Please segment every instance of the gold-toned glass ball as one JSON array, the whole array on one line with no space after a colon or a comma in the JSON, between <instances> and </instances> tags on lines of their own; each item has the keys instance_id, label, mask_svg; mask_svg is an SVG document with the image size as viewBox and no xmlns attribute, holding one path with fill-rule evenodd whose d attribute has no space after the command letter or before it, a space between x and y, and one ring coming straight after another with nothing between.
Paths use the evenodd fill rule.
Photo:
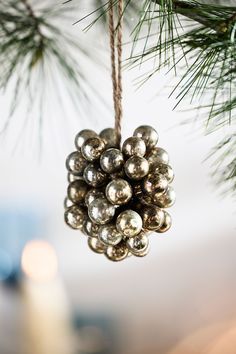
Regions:
<instances>
[{"instance_id":1,"label":"gold-toned glass ball","mask_svg":"<svg viewBox=\"0 0 236 354\"><path fill-rule=\"evenodd\" d=\"M102 154L100 158L100 165L103 170L108 173L114 173L122 169L122 168L124 164L124 160L122 152L118 149L114 148L110 148L110 149L105 150Z\"/></svg>"},{"instance_id":2,"label":"gold-toned glass ball","mask_svg":"<svg viewBox=\"0 0 236 354\"><path fill-rule=\"evenodd\" d=\"M154 128L150 126L146 125L144 125L135 129L134 133L133 135L143 139L146 145L147 149L151 149L152 148L157 144L158 140L158 134Z\"/></svg>"},{"instance_id":3,"label":"gold-toned glass ball","mask_svg":"<svg viewBox=\"0 0 236 354\"><path fill-rule=\"evenodd\" d=\"M142 228L142 219L138 213L133 210L128 209L120 213L116 221L116 227L118 231L122 234L127 237L133 237L137 235L141 232Z\"/></svg>"},{"instance_id":4,"label":"gold-toned glass ball","mask_svg":"<svg viewBox=\"0 0 236 354\"><path fill-rule=\"evenodd\" d=\"M165 176L158 174L151 173L146 176L143 182L143 191L150 195L154 195L155 194L157 198L157 196L162 194L166 191L168 186L168 182Z\"/></svg>"},{"instance_id":5,"label":"gold-toned glass ball","mask_svg":"<svg viewBox=\"0 0 236 354\"><path fill-rule=\"evenodd\" d=\"M73 205L73 203L67 196L64 200L64 208L67 209Z\"/></svg>"},{"instance_id":6,"label":"gold-toned glass ball","mask_svg":"<svg viewBox=\"0 0 236 354\"><path fill-rule=\"evenodd\" d=\"M107 185L105 193L107 198L111 203L115 205L119 205L126 204L132 197L132 190L131 186L126 180L122 179L114 179Z\"/></svg>"},{"instance_id":7,"label":"gold-toned glass ball","mask_svg":"<svg viewBox=\"0 0 236 354\"><path fill-rule=\"evenodd\" d=\"M143 221L143 228L151 231L153 230L154 231L160 228L162 225L164 221L164 214L163 210L153 205L146 205L148 206L144 206L141 212L142 217Z\"/></svg>"},{"instance_id":8,"label":"gold-toned glass ball","mask_svg":"<svg viewBox=\"0 0 236 354\"><path fill-rule=\"evenodd\" d=\"M157 230L155 231L158 233L163 233L169 230L172 224L172 219L169 213L165 211L164 212L164 221L161 227Z\"/></svg>"},{"instance_id":9,"label":"gold-toned glass ball","mask_svg":"<svg viewBox=\"0 0 236 354\"><path fill-rule=\"evenodd\" d=\"M88 207L92 201L96 200L94 199L105 197L104 193L101 190L97 189L94 188L89 191L88 192L85 197L85 205Z\"/></svg>"},{"instance_id":10,"label":"gold-toned glass ball","mask_svg":"<svg viewBox=\"0 0 236 354\"><path fill-rule=\"evenodd\" d=\"M96 137L98 136L96 132L92 130L86 129L84 129L77 134L75 138L75 146L79 151L85 141L90 138Z\"/></svg>"},{"instance_id":11,"label":"gold-toned glass ball","mask_svg":"<svg viewBox=\"0 0 236 354\"><path fill-rule=\"evenodd\" d=\"M106 247L103 243L98 240L98 238L90 237L88 239L88 245L91 250L96 253L101 254L105 252L106 251Z\"/></svg>"},{"instance_id":12,"label":"gold-toned glass ball","mask_svg":"<svg viewBox=\"0 0 236 354\"><path fill-rule=\"evenodd\" d=\"M169 165L161 163L156 163L158 164L153 165L151 169L151 173L156 174L156 173L161 174L167 179L168 183L171 183L173 181L174 177L174 173L172 167Z\"/></svg>"},{"instance_id":13,"label":"gold-toned glass ball","mask_svg":"<svg viewBox=\"0 0 236 354\"><path fill-rule=\"evenodd\" d=\"M83 231L87 236L94 237L98 237L98 235L99 225L98 225L94 223L88 218L84 221L83 227Z\"/></svg>"},{"instance_id":14,"label":"gold-toned glass ball","mask_svg":"<svg viewBox=\"0 0 236 354\"><path fill-rule=\"evenodd\" d=\"M126 245L125 242L121 242L118 245L114 246L108 246L106 251L105 254L108 259L112 261L120 261L125 259L129 254L129 250Z\"/></svg>"},{"instance_id":15,"label":"gold-toned glass ball","mask_svg":"<svg viewBox=\"0 0 236 354\"><path fill-rule=\"evenodd\" d=\"M95 138L90 138L85 141L81 148L82 155L83 155L85 159L89 161L93 161L99 159L106 146L104 141L101 138L97 137L93 137Z\"/></svg>"},{"instance_id":16,"label":"gold-toned glass ball","mask_svg":"<svg viewBox=\"0 0 236 354\"><path fill-rule=\"evenodd\" d=\"M90 204L88 208L88 214L90 218L94 223L102 225L110 222L114 216L115 212L115 207L109 202L104 198L99 198L90 203Z\"/></svg>"},{"instance_id":17,"label":"gold-toned glass ball","mask_svg":"<svg viewBox=\"0 0 236 354\"><path fill-rule=\"evenodd\" d=\"M67 191L68 198L74 203L79 203L84 202L84 199L88 191L89 187L83 180L75 180L69 184Z\"/></svg>"},{"instance_id":18,"label":"gold-toned glass ball","mask_svg":"<svg viewBox=\"0 0 236 354\"><path fill-rule=\"evenodd\" d=\"M84 168L86 167L88 163L81 153L80 151L76 151L74 152L73 152L68 156L66 160L66 164L67 170L71 173L75 175L81 176L83 173Z\"/></svg>"},{"instance_id":19,"label":"gold-toned glass ball","mask_svg":"<svg viewBox=\"0 0 236 354\"><path fill-rule=\"evenodd\" d=\"M83 177L86 183L91 186L95 187L99 187L103 186L106 182L107 178L107 174L100 168L93 164L89 164L85 169L83 175Z\"/></svg>"},{"instance_id":20,"label":"gold-toned glass ball","mask_svg":"<svg viewBox=\"0 0 236 354\"><path fill-rule=\"evenodd\" d=\"M123 144L122 151L125 155L130 157L135 155L143 157L145 155L146 151L146 146L144 140L138 137L130 137L126 139Z\"/></svg>"},{"instance_id":21,"label":"gold-toned glass ball","mask_svg":"<svg viewBox=\"0 0 236 354\"><path fill-rule=\"evenodd\" d=\"M153 205L154 203L154 202L151 195L148 195L144 193L140 195L139 194L138 198L142 205Z\"/></svg>"},{"instance_id":22,"label":"gold-toned glass ball","mask_svg":"<svg viewBox=\"0 0 236 354\"><path fill-rule=\"evenodd\" d=\"M107 128L103 130L102 130L99 135L106 143L106 148L118 147L117 141L117 137L114 128Z\"/></svg>"},{"instance_id":23,"label":"gold-toned glass ball","mask_svg":"<svg viewBox=\"0 0 236 354\"><path fill-rule=\"evenodd\" d=\"M86 218L86 216L85 211L81 208L75 205L70 206L65 212L64 216L66 224L72 228L81 230L83 228L83 224Z\"/></svg>"},{"instance_id":24,"label":"gold-toned glass ball","mask_svg":"<svg viewBox=\"0 0 236 354\"><path fill-rule=\"evenodd\" d=\"M126 161L125 166L125 172L128 177L129 178L135 180L139 180L146 176L148 174L149 170L149 165L148 161L144 158L140 156L132 156Z\"/></svg>"},{"instance_id":25,"label":"gold-toned glass ball","mask_svg":"<svg viewBox=\"0 0 236 354\"><path fill-rule=\"evenodd\" d=\"M157 198L154 194L153 198L155 202L155 204L162 208L168 208L172 206L175 202L176 198L176 194L174 190L171 186L169 186L166 192L160 196L157 196Z\"/></svg>"},{"instance_id":26,"label":"gold-toned glass ball","mask_svg":"<svg viewBox=\"0 0 236 354\"><path fill-rule=\"evenodd\" d=\"M80 180L84 178L82 176L78 176L71 173L68 173L67 176L67 181L70 183L76 180Z\"/></svg>"},{"instance_id":27,"label":"gold-toned glass ball","mask_svg":"<svg viewBox=\"0 0 236 354\"><path fill-rule=\"evenodd\" d=\"M99 229L98 236L100 241L107 245L112 245L112 246L116 245L121 242L123 236L117 230L115 225L113 224L109 224L107 225L103 225L99 227Z\"/></svg>"},{"instance_id":28,"label":"gold-toned glass ball","mask_svg":"<svg viewBox=\"0 0 236 354\"><path fill-rule=\"evenodd\" d=\"M147 156L147 159L149 163L151 168L159 163L169 164L169 156L167 152L163 149L159 147L156 147L152 149Z\"/></svg>"},{"instance_id":29,"label":"gold-toned glass ball","mask_svg":"<svg viewBox=\"0 0 236 354\"><path fill-rule=\"evenodd\" d=\"M140 234L134 237L128 239L126 243L128 247L132 254L138 256L142 256L146 255L145 252L147 249L149 245L149 240L147 235L143 232L140 233Z\"/></svg>"}]
</instances>

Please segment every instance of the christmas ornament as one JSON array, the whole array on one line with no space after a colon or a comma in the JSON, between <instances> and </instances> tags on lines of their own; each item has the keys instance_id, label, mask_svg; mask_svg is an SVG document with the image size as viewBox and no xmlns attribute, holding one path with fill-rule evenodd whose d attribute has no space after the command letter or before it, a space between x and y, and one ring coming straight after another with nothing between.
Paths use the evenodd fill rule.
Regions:
<instances>
[{"instance_id":1,"label":"christmas ornament","mask_svg":"<svg viewBox=\"0 0 236 354\"><path fill-rule=\"evenodd\" d=\"M149 248L149 236L151 232L164 233L172 226L171 216L163 209L171 207L175 200L175 193L171 185L174 177L173 171L169 163L169 157L167 152L157 145L159 137L155 129L147 125L143 125L135 129L133 136L129 137L121 144L121 126L122 108L121 99L122 95L121 68L122 33L121 29L123 9L121 0L117 1L119 20L117 27L117 37L115 33L113 0L109 0L109 20L112 67L113 95L115 116L115 128L107 128L98 133L89 129L82 130L76 135L75 142L76 150L69 155L66 161L69 185L67 191L67 197L64 202L65 210L65 221L71 228L79 230L86 236L89 248L96 253L103 254L111 261L120 261L130 256L142 257L148 254ZM115 49L117 49L117 61L115 57ZM118 42L116 47L115 42L116 37Z\"/></svg>"}]
</instances>

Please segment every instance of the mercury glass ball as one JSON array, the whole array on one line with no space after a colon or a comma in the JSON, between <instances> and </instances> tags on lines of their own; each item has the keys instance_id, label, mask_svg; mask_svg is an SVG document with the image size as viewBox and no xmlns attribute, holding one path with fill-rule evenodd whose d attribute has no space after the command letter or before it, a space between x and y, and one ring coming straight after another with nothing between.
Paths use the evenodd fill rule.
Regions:
<instances>
[{"instance_id":1,"label":"mercury glass ball","mask_svg":"<svg viewBox=\"0 0 236 354\"><path fill-rule=\"evenodd\" d=\"M96 253L101 254L105 252L106 250L106 246L97 239L99 238L89 237L88 240L88 245L91 250Z\"/></svg>"},{"instance_id":2,"label":"mercury glass ball","mask_svg":"<svg viewBox=\"0 0 236 354\"><path fill-rule=\"evenodd\" d=\"M139 180L146 176L148 174L149 170L149 164L147 160L143 157L139 156L132 156L126 161L125 166L125 172L128 177L129 178L135 180Z\"/></svg>"},{"instance_id":3,"label":"mercury glass ball","mask_svg":"<svg viewBox=\"0 0 236 354\"><path fill-rule=\"evenodd\" d=\"M110 222L114 216L115 212L115 207L109 202L104 198L99 198L90 203L90 204L88 208L88 214L90 218L94 223L102 225Z\"/></svg>"},{"instance_id":4,"label":"mercury glass ball","mask_svg":"<svg viewBox=\"0 0 236 354\"><path fill-rule=\"evenodd\" d=\"M75 145L78 150L80 150L85 141L90 138L96 137L98 136L96 132L92 130L86 129L84 129L77 134L75 138Z\"/></svg>"},{"instance_id":5,"label":"mercury glass ball","mask_svg":"<svg viewBox=\"0 0 236 354\"><path fill-rule=\"evenodd\" d=\"M74 203L80 203L84 202L84 199L88 191L89 187L83 180L75 180L69 184L67 191L67 194L70 200Z\"/></svg>"},{"instance_id":6,"label":"mercury glass ball","mask_svg":"<svg viewBox=\"0 0 236 354\"><path fill-rule=\"evenodd\" d=\"M122 152L118 149L114 148L110 148L110 149L105 150L102 154L100 158L100 165L104 172L105 171L107 173L114 173L122 169L122 168L124 164L124 160Z\"/></svg>"},{"instance_id":7,"label":"mercury glass ball","mask_svg":"<svg viewBox=\"0 0 236 354\"><path fill-rule=\"evenodd\" d=\"M161 163L156 163L158 164L153 165L151 170L153 174L162 174L167 179L168 183L171 183L173 181L174 177L174 173L172 167L169 165Z\"/></svg>"},{"instance_id":8,"label":"mercury glass ball","mask_svg":"<svg viewBox=\"0 0 236 354\"><path fill-rule=\"evenodd\" d=\"M168 164L169 162L169 156L167 152L163 149L159 147L156 147L152 149L147 156L147 159L149 163L151 168L157 164L160 163Z\"/></svg>"},{"instance_id":9,"label":"mercury glass ball","mask_svg":"<svg viewBox=\"0 0 236 354\"><path fill-rule=\"evenodd\" d=\"M162 225L164 221L164 214L163 210L154 205L146 205L148 206L144 206L141 212L142 217L143 221L143 225L144 229L151 230L149 231L154 231L160 228Z\"/></svg>"},{"instance_id":10,"label":"mercury glass ball","mask_svg":"<svg viewBox=\"0 0 236 354\"><path fill-rule=\"evenodd\" d=\"M70 206L65 212L64 216L66 224L72 228L81 230L83 226L84 220L85 222L86 217L85 213L83 209L75 205Z\"/></svg>"},{"instance_id":11,"label":"mercury glass ball","mask_svg":"<svg viewBox=\"0 0 236 354\"><path fill-rule=\"evenodd\" d=\"M98 235L99 225L98 225L94 223L88 218L84 221L83 228L83 230L86 235L92 237L98 237Z\"/></svg>"},{"instance_id":12,"label":"mercury glass ball","mask_svg":"<svg viewBox=\"0 0 236 354\"><path fill-rule=\"evenodd\" d=\"M118 231L122 234L127 237L133 237L137 235L141 232L142 228L142 219L138 213L132 210L128 209L120 213L116 221L116 227Z\"/></svg>"},{"instance_id":13,"label":"mercury glass ball","mask_svg":"<svg viewBox=\"0 0 236 354\"><path fill-rule=\"evenodd\" d=\"M100 241L107 245L116 245L121 242L123 236L117 230L115 225L113 224L109 224L107 225L103 225L99 227L98 238L99 236Z\"/></svg>"},{"instance_id":14,"label":"mercury glass ball","mask_svg":"<svg viewBox=\"0 0 236 354\"><path fill-rule=\"evenodd\" d=\"M126 139L123 144L122 151L125 155L130 157L131 156L135 155L143 157L145 155L146 151L146 146L144 140L138 137L130 137Z\"/></svg>"},{"instance_id":15,"label":"mercury glass ball","mask_svg":"<svg viewBox=\"0 0 236 354\"><path fill-rule=\"evenodd\" d=\"M113 204L115 205L119 205L126 204L132 197L132 190L131 186L126 180L122 179L114 179L107 185L106 190L106 196L109 201Z\"/></svg>"},{"instance_id":16,"label":"mercury glass ball","mask_svg":"<svg viewBox=\"0 0 236 354\"><path fill-rule=\"evenodd\" d=\"M106 148L118 147L116 133L114 128L107 128L103 130L102 130L99 135L106 143Z\"/></svg>"},{"instance_id":17,"label":"mercury glass ball","mask_svg":"<svg viewBox=\"0 0 236 354\"><path fill-rule=\"evenodd\" d=\"M94 189L89 190L85 197L85 205L88 207L91 202L96 199L99 198L105 197L104 193L100 190L94 188Z\"/></svg>"},{"instance_id":18,"label":"mercury glass ball","mask_svg":"<svg viewBox=\"0 0 236 354\"><path fill-rule=\"evenodd\" d=\"M107 174L100 168L95 165L90 163L84 170L83 177L86 183L91 186L94 187L99 187L103 186L106 182L107 178Z\"/></svg>"},{"instance_id":19,"label":"mercury glass ball","mask_svg":"<svg viewBox=\"0 0 236 354\"><path fill-rule=\"evenodd\" d=\"M105 254L108 259L112 261L120 261L125 259L129 254L129 250L126 245L125 242L121 242L118 245L114 246L108 246L106 251Z\"/></svg>"},{"instance_id":20,"label":"mercury glass ball","mask_svg":"<svg viewBox=\"0 0 236 354\"><path fill-rule=\"evenodd\" d=\"M67 181L70 183L76 180L83 179L83 177L81 176L75 175L69 172L67 175Z\"/></svg>"},{"instance_id":21,"label":"mercury glass ball","mask_svg":"<svg viewBox=\"0 0 236 354\"><path fill-rule=\"evenodd\" d=\"M161 195L166 191L168 186L168 182L165 176L158 174L151 173L144 179L143 184L143 191L150 195L154 195L155 194L156 196Z\"/></svg>"},{"instance_id":22,"label":"mercury glass ball","mask_svg":"<svg viewBox=\"0 0 236 354\"><path fill-rule=\"evenodd\" d=\"M67 196L64 200L64 208L67 209L73 205L73 203Z\"/></svg>"},{"instance_id":23,"label":"mercury glass ball","mask_svg":"<svg viewBox=\"0 0 236 354\"><path fill-rule=\"evenodd\" d=\"M86 167L88 163L86 159L83 156L80 151L77 151L73 152L67 157L66 162L66 166L68 171L73 174L79 176L81 176L83 173L84 168Z\"/></svg>"},{"instance_id":24,"label":"mercury glass ball","mask_svg":"<svg viewBox=\"0 0 236 354\"><path fill-rule=\"evenodd\" d=\"M86 140L83 144L81 148L82 155L83 155L85 159L89 161L93 161L99 159L106 146L104 141L100 138L98 137L94 137Z\"/></svg>"},{"instance_id":25,"label":"mercury glass ball","mask_svg":"<svg viewBox=\"0 0 236 354\"><path fill-rule=\"evenodd\" d=\"M143 252L148 248L149 244L149 240L147 235L145 233L141 232L140 234L134 237L128 239L126 243L128 247L132 254L137 255L142 255L140 256L147 255Z\"/></svg>"},{"instance_id":26,"label":"mercury glass ball","mask_svg":"<svg viewBox=\"0 0 236 354\"><path fill-rule=\"evenodd\" d=\"M163 233L169 230L172 224L172 219L169 213L165 211L164 212L164 221L161 227L157 230L155 231L158 233Z\"/></svg>"},{"instance_id":27,"label":"mercury glass ball","mask_svg":"<svg viewBox=\"0 0 236 354\"><path fill-rule=\"evenodd\" d=\"M145 142L147 149L151 149L152 148L157 144L158 140L158 134L154 128L150 126L146 125L139 126L141 127L136 128L133 135L140 138Z\"/></svg>"},{"instance_id":28,"label":"mercury glass ball","mask_svg":"<svg viewBox=\"0 0 236 354\"><path fill-rule=\"evenodd\" d=\"M162 208L168 208L172 206L175 202L176 198L176 194L174 190L171 186L169 186L166 192L160 196L157 196L157 198L154 194L153 199L158 206Z\"/></svg>"}]
</instances>

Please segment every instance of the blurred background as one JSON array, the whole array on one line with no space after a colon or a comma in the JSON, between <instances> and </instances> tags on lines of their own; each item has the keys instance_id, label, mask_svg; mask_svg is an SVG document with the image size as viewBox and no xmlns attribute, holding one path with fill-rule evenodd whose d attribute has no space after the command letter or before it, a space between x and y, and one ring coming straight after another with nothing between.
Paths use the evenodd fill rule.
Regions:
<instances>
[{"instance_id":1,"label":"blurred background","mask_svg":"<svg viewBox=\"0 0 236 354\"><path fill-rule=\"evenodd\" d=\"M104 34L105 28L93 28L87 33L82 32L80 26L72 26L73 21L70 17L64 24L88 49L90 58L96 54L102 64L83 59L81 69L88 83L92 84L95 91L89 90L89 103L78 101L83 106L78 113L66 98L64 111L56 98L50 103L50 96L40 133L44 139L40 155L37 140L38 129L34 127L35 138L21 129L25 114L23 97L22 105L15 114L10 129L1 141L0 160L0 354L86 354L90 353L155 354L236 354L236 260L235 217L236 205L232 198L220 195L210 176L211 168L209 161L203 163L210 149L221 139L222 130L205 136L201 120L194 122L195 113L191 111L173 111L174 99L168 98L169 78L162 71L138 90L135 81L143 72L139 67L124 70L124 114L122 131L123 139L131 135L136 127L142 124L153 125L160 135L160 145L168 151L176 175L174 185L178 200L172 210L173 226L167 234L154 234L150 236L151 248L149 255L141 259L132 257L123 262L113 264L104 257L89 251L86 238L81 232L69 229L64 223L63 202L67 186L67 173L65 167L65 158L74 148L74 137L77 132L86 128L98 131L113 125L112 98L109 65L108 39ZM1 116L5 117L13 90L10 86L6 93L1 96ZM72 15L78 18L88 10L85 6ZM16 139L23 143L13 153L11 147L16 144ZM66 89L61 82L61 96L66 97ZM31 113L31 121L36 125L36 112ZM124 56L128 58L130 47L126 46ZM96 89L100 92L103 101L97 98Z\"/></svg>"}]
</instances>

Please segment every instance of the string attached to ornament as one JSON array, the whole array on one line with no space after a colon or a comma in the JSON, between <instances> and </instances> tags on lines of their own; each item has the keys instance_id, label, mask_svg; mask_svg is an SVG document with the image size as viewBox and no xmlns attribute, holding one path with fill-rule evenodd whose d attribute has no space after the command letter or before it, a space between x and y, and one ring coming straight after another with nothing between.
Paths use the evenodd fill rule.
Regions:
<instances>
[{"instance_id":1,"label":"string attached to ornament","mask_svg":"<svg viewBox=\"0 0 236 354\"><path fill-rule=\"evenodd\" d=\"M173 168L169 164L169 157L167 152L157 145L159 137L155 129L151 126L143 125L135 129L133 136L126 139L121 148L122 92L122 33L123 11L123 0L109 0L108 11L111 58L111 71L115 120L115 128L106 128L98 134L94 130L84 129L75 136L75 150L67 157L66 166L68 173L68 181L67 196L65 200L65 222L72 228L80 231L87 236L87 242L90 249L95 253L104 254L110 261L120 261L130 256L142 257L148 254L149 248L149 233L154 232L161 234L169 230L172 224L171 216L165 209L171 207L175 201L175 193L171 184L174 178ZM116 27L114 19L116 12L118 20Z\"/></svg>"}]
</instances>

